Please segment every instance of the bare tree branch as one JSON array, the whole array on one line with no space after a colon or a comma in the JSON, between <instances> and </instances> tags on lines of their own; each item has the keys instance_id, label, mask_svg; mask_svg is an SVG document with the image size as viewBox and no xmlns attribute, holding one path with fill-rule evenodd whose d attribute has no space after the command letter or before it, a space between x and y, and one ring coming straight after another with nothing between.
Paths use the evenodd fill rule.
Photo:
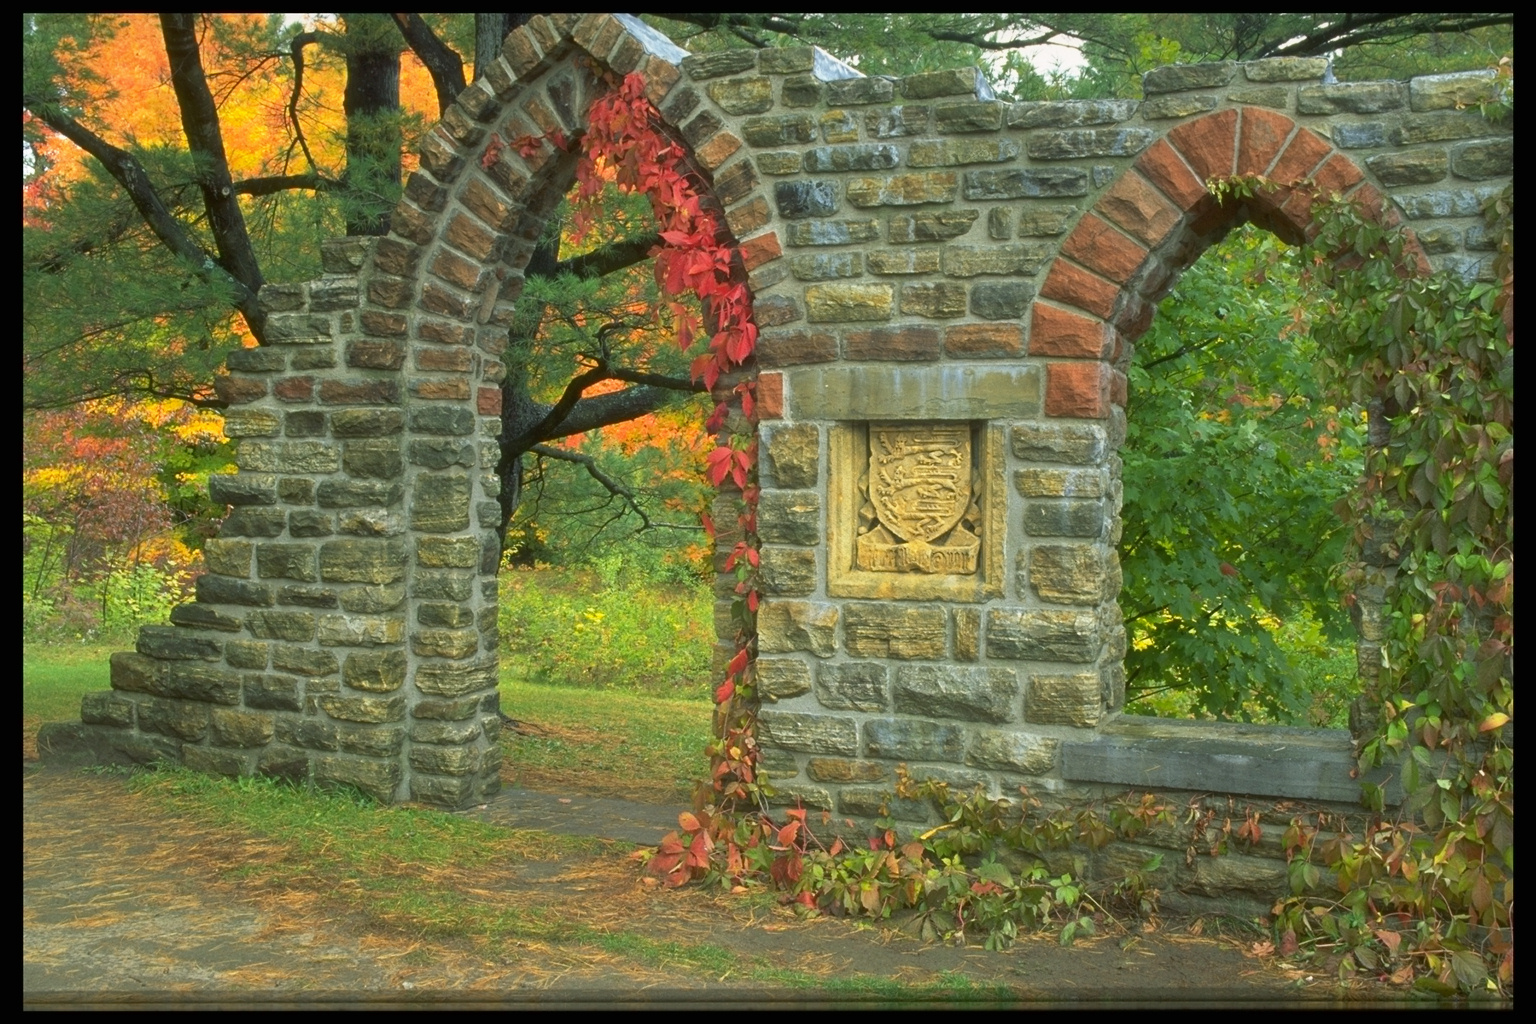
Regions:
<instances>
[{"instance_id":1,"label":"bare tree branch","mask_svg":"<svg viewBox=\"0 0 1536 1024\"><path fill-rule=\"evenodd\" d=\"M622 240L570 259L556 262L548 268L548 276L570 273L580 278L597 278L630 266L648 258L652 249L662 243L659 234L651 233Z\"/></svg>"},{"instance_id":2,"label":"bare tree branch","mask_svg":"<svg viewBox=\"0 0 1536 1024\"><path fill-rule=\"evenodd\" d=\"M412 51L427 69L433 81L438 99L440 116L445 113L454 100L466 87L462 57L445 44L418 14L396 14L391 16Z\"/></svg>"},{"instance_id":3,"label":"bare tree branch","mask_svg":"<svg viewBox=\"0 0 1536 1024\"><path fill-rule=\"evenodd\" d=\"M340 191L343 187L342 183L315 173L306 173L253 178L233 183L231 187L236 195L263 196L291 190L311 190L319 192L331 192Z\"/></svg>"},{"instance_id":4,"label":"bare tree branch","mask_svg":"<svg viewBox=\"0 0 1536 1024\"><path fill-rule=\"evenodd\" d=\"M161 14L161 24L183 128L191 152L199 166L198 182L221 265L252 292L259 292L264 278L248 235L244 218L232 185L217 109L203 69L196 32L196 14Z\"/></svg>"},{"instance_id":5,"label":"bare tree branch","mask_svg":"<svg viewBox=\"0 0 1536 1024\"><path fill-rule=\"evenodd\" d=\"M310 150L299 119L298 106L302 91L305 66L303 52L305 47L320 40L318 33L310 31L298 34L290 42L290 52L294 67L294 82L287 107L288 118L293 128L296 140L312 173L318 173L317 166Z\"/></svg>"}]
</instances>

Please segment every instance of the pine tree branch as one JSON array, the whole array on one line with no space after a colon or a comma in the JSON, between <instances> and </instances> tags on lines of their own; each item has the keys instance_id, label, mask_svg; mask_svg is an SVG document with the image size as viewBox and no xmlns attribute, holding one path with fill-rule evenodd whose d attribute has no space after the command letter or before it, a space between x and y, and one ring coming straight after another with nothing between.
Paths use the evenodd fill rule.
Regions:
<instances>
[{"instance_id":1,"label":"pine tree branch","mask_svg":"<svg viewBox=\"0 0 1536 1024\"><path fill-rule=\"evenodd\" d=\"M589 475L615 497L619 497L626 507L636 513L642 521L642 529L652 528L653 524L637 500L632 490L602 470L592 456L580 452L539 444L531 447L529 451L538 455L583 466Z\"/></svg>"},{"instance_id":2,"label":"pine tree branch","mask_svg":"<svg viewBox=\"0 0 1536 1024\"><path fill-rule=\"evenodd\" d=\"M128 152L112 145L70 117L56 106L34 97L23 96L23 104L47 125L99 161L125 191L147 226L168 249L189 264L202 280L220 282L233 290L233 301L259 339L262 335L264 316L256 300L256 291L231 274L190 236L185 228L170 212L159 193L150 182L141 164Z\"/></svg>"},{"instance_id":3,"label":"pine tree branch","mask_svg":"<svg viewBox=\"0 0 1536 1024\"><path fill-rule=\"evenodd\" d=\"M199 167L198 181L221 266L254 293L260 291L263 279L232 182L222 136L220 120L202 63L196 34L197 14L168 13L160 16L173 87L178 101L184 133L190 150Z\"/></svg>"},{"instance_id":4,"label":"pine tree branch","mask_svg":"<svg viewBox=\"0 0 1536 1024\"><path fill-rule=\"evenodd\" d=\"M462 57L442 41L419 14L397 14L391 16L412 51L428 70L434 84L441 116L466 87Z\"/></svg>"}]
</instances>

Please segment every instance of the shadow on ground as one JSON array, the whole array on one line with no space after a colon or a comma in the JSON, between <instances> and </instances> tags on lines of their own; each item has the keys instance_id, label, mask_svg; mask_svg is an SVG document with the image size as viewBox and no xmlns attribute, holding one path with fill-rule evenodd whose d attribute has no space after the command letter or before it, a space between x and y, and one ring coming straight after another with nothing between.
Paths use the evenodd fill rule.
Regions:
<instances>
[{"instance_id":1,"label":"shadow on ground","mask_svg":"<svg viewBox=\"0 0 1536 1024\"><path fill-rule=\"evenodd\" d=\"M830 919L802 919L764 898L718 897L696 889L666 892L643 887L623 844L653 844L675 821L675 808L513 789L472 814L495 824L620 841L560 859L498 865L464 896L565 924L527 940L423 933L360 909L343 889L368 880L309 877L292 869L263 876L260 866L291 862L294 854L265 837L178 817L131 788L124 777L25 765L24 769L24 998L27 1005L271 1005L427 1003L600 1005L606 1009L704 1001L822 1003L1091 1003L1156 1006L1213 1004L1282 1005L1350 998L1299 973L1247 955L1243 943L1185 935L1176 930L1101 936L1065 949L1049 938L1026 939L1004 954L918 942L899 933Z\"/></svg>"}]
</instances>

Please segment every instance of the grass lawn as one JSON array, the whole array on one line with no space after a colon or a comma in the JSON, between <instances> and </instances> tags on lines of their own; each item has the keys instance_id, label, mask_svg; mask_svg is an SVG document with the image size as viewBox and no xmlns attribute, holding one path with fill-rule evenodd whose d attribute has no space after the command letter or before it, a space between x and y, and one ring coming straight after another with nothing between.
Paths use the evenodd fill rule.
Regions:
<instances>
[{"instance_id":1,"label":"grass lawn","mask_svg":"<svg viewBox=\"0 0 1536 1024\"><path fill-rule=\"evenodd\" d=\"M48 721L79 720L81 697L86 693L109 689L109 657L114 651L131 649L131 645L31 644L23 647L23 736L24 758L36 757L35 739L38 728Z\"/></svg>"}]
</instances>

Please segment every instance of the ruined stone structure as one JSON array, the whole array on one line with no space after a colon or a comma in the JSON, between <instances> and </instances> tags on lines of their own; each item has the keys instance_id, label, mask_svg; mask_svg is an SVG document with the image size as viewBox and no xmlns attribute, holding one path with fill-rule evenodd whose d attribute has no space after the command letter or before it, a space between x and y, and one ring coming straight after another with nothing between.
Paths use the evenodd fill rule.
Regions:
<instances>
[{"instance_id":1,"label":"ruined stone structure","mask_svg":"<svg viewBox=\"0 0 1536 1024\"><path fill-rule=\"evenodd\" d=\"M1309 230L1309 199L1291 188L1223 207L1204 188L1210 177L1256 172L1287 186L1310 178L1412 228L1429 263L1477 276L1492 261L1479 204L1511 179L1512 137L1474 109L1493 89L1491 73L1324 85L1321 59L1162 67L1144 76L1145 101L998 102L976 69L871 79L809 47L689 56L631 18L535 16L427 137L388 237L331 242L318 281L267 287L268 344L230 357L228 435L239 440L239 475L214 478L213 497L234 507L208 554L197 598L112 661L112 691L85 699L81 724L49 728L40 745L129 761L168 757L207 770L354 784L380 798L466 807L497 787L496 477L501 352L531 246L571 179L572 164L551 148L481 167L488 139L580 131L597 83L584 57L618 73L637 71L718 200L740 247L762 332L757 356L764 597L759 619L760 742L783 798L856 816L872 815L890 790L895 765L1001 792L1135 786L1351 802L1356 798L1347 734L1121 720L1126 635L1119 608L1120 458L1131 347L1178 274L1234 224L1247 218L1294 242ZM894 812L920 821L927 809L896 802Z\"/></svg>"}]
</instances>

